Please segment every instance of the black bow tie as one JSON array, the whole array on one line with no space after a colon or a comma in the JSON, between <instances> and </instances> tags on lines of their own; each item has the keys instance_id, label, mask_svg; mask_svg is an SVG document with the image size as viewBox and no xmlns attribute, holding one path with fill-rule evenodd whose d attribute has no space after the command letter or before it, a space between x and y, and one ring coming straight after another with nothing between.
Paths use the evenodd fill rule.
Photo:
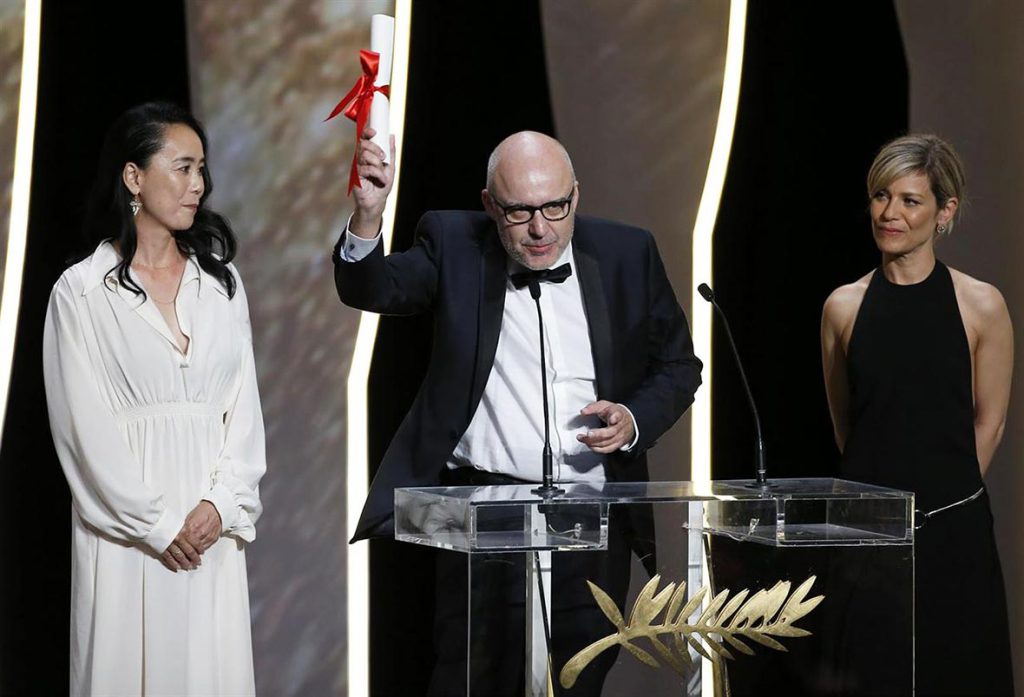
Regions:
<instances>
[{"instance_id":1,"label":"black bow tie","mask_svg":"<svg viewBox=\"0 0 1024 697\"><path fill-rule=\"evenodd\" d=\"M552 269L532 270L510 274L510 279L516 289L521 289L533 281L557 283L562 283L572 275L570 263L566 263Z\"/></svg>"}]
</instances>

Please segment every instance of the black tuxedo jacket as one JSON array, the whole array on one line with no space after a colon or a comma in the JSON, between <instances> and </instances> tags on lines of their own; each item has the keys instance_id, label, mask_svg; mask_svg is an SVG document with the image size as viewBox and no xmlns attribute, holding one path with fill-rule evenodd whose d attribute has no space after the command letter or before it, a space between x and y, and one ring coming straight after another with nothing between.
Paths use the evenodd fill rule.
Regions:
<instances>
[{"instance_id":1,"label":"black tuxedo jacket","mask_svg":"<svg viewBox=\"0 0 1024 697\"><path fill-rule=\"evenodd\" d=\"M492 220L482 212L436 211L424 214L417 227L417 242L408 251L384 256L381 244L360 262L341 262L335 249L335 280L340 299L354 308L384 314L433 313L434 339L427 373L412 406L388 448L370 488L353 540L391 534L394 488L438 485L440 472L471 421L479 403L494 360L501 326L507 279L507 256ZM701 362L695 357L685 317L670 286L652 236L645 230L578 215L572 240L574 260L587 316L599 399L622 403L633 412L640 437L632 451L614 453L606 460L609 479L617 481L642 481L648 479L645 453L691 404L700 380Z\"/></svg>"}]
</instances>

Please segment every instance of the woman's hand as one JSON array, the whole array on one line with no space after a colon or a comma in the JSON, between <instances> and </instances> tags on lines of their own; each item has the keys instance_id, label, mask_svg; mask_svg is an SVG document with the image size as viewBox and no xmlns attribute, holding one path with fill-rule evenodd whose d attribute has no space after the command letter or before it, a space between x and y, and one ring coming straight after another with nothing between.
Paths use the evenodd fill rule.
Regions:
<instances>
[{"instance_id":1,"label":"woman's hand","mask_svg":"<svg viewBox=\"0 0 1024 697\"><path fill-rule=\"evenodd\" d=\"M183 570L189 571L197 568L201 564L200 553L190 541L186 533L187 521L172 542L160 557L161 562L172 572Z\"/></svg>"},{"instance_id":2,"label":"woman's hand","mask_svg":"<svg viewBox=\"0 0 1024 697\"><path fill-rule=\"evenodd\" d=\"M183 526L183 530L192 546L201 554L211 547L219 538L221 534L222 524L221 518L216 508L210 501L202 500L188 515Z\"/></svg>"}]
</instances>

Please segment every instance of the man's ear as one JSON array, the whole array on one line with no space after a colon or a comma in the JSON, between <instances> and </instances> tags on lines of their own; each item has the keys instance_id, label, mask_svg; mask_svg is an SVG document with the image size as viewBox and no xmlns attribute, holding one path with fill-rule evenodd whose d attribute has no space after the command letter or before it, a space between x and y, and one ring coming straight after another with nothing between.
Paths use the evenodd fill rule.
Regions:
<instances>
[{"instance_id":1,"label":"man's ear","mask_svg":"<svg viewBox=\"0 0 1024 697\"><path fill-rule=\"evenodd\" d=\"M493 199L486 188L481 191L481 199L484 209L491 218L497 222L498 219L495 205Z\"/></svg>"},{"instance_id":2,"label":"man's ear","mask_svg":"<svg viewBox=\"0 0 1024 697\"><path fill-rule=\"evenodd\" d=\"M141 189L141 170L134 162L129 162L125 164L122 173L122 181L126 187L133 196L138 194Z\"/></svg>"}]
</instances>

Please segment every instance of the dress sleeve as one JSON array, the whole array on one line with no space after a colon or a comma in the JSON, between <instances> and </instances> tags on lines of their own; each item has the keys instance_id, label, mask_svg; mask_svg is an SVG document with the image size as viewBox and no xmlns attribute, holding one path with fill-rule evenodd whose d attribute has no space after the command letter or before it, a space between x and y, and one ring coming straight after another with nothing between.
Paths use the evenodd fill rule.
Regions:
<instances>
[{"instance_id":1,"label":"dress sleeve","mask_svg":"<svg viewBox=\"0 0 1024 697\"><path fill-rule=\"evenodd\" d=\"M217 509L222 521L222 532L251 543L255 538L255 523L262 511L258 485L266 469L265 434L254 359L251 328L247 299L240 279L236 273L236 293L231 302L237 307L237 329L241 334L243 345L238 387L225 418L225 438L223 447L213 472L211 489L202 498L211 502Z\"/></svg>"},{"instance_id":2,"label":"dress sleeve","mask_svg":"<svg viewBox=\"0 0 1024 697\"><path fill-rule=\"evenodd\" d=\"M157 554L163 553L181 529L185 515L167 507L162 496L143 481L140 475L142 467L118 429L111 411L101 398L95 375L87 358L82 321L85 310L84 298L72 289L66 278L62 278L52 291L45 321L43 341L43 369L50 425L55 448L70 489L76 510L86 523L104 534L117 539L145 545Z\"/></svg>"}]
</instances>

